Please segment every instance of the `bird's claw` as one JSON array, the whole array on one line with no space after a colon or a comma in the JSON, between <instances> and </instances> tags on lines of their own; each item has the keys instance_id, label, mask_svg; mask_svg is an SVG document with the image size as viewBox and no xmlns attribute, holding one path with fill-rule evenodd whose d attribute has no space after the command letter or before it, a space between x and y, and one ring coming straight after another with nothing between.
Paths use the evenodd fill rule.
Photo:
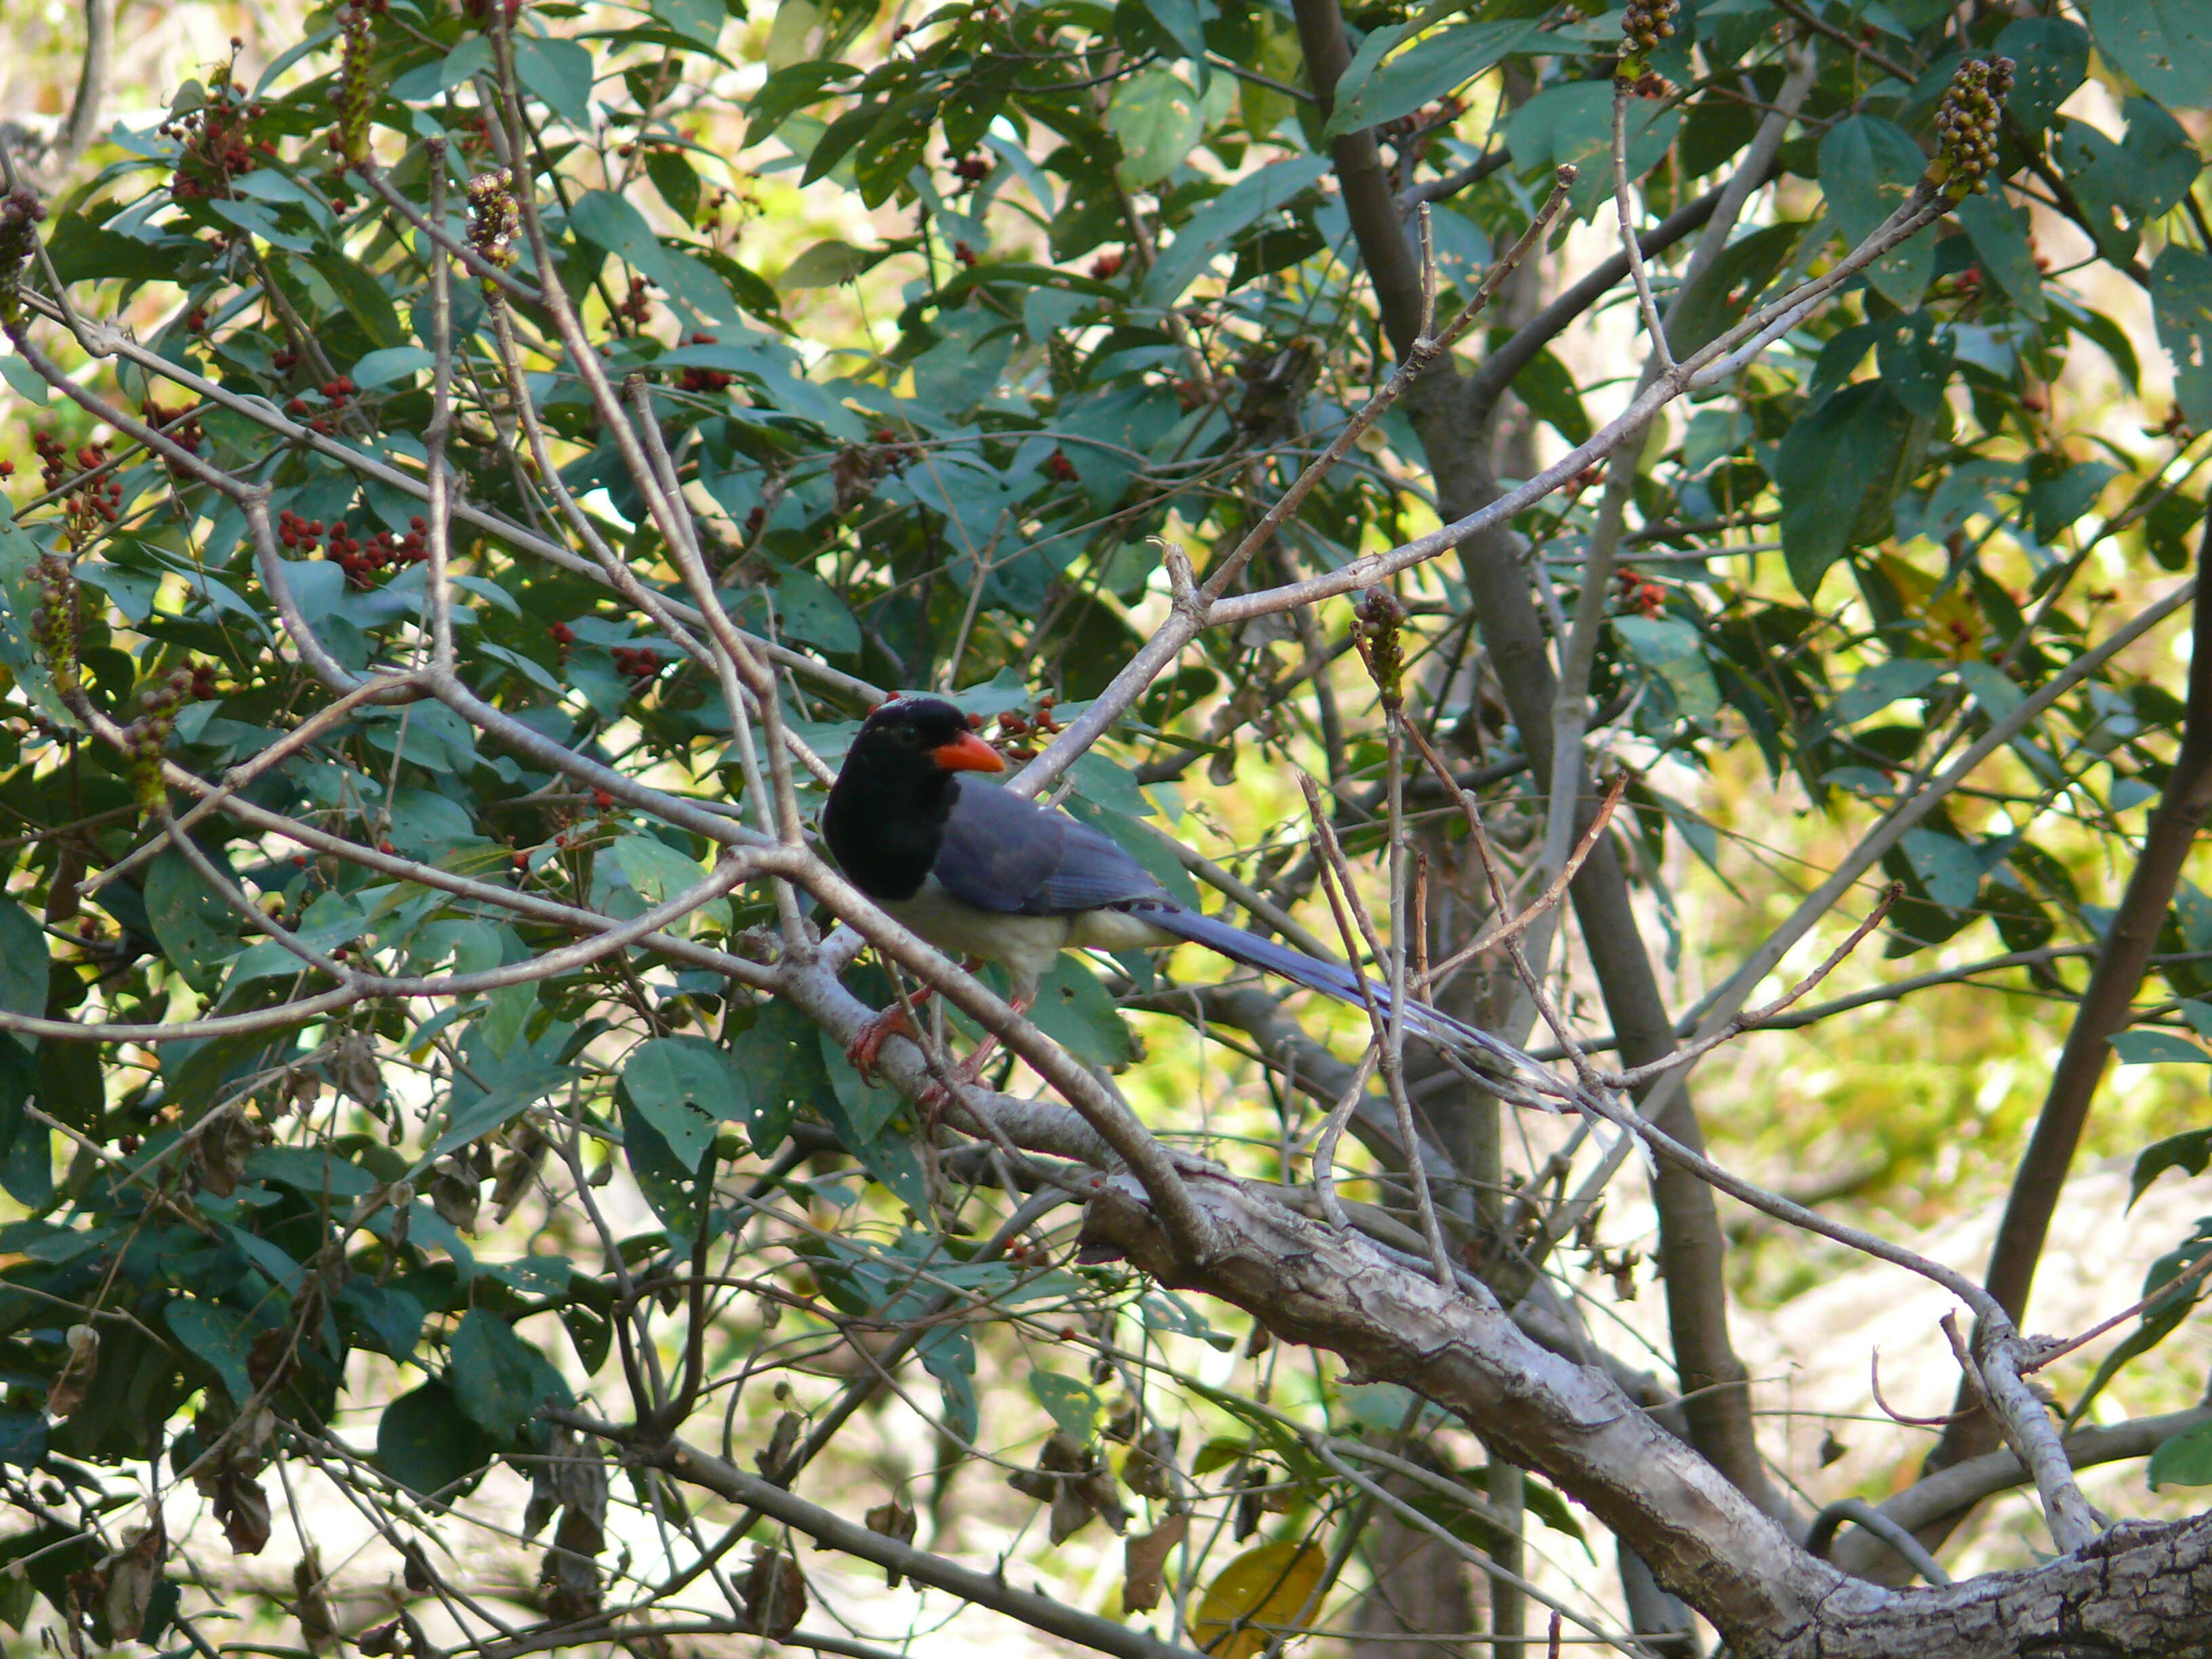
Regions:
<instances>
[{"instance_id":1,"label":"bird's claw","mask_svg":"<svg viewBox=\"0 0 2212 1659\"><path fill-rule=\"evenodd\" d=\"M902 1006L894 1006L869 1022L845 1047L845 1057L864 1079L872 1079L877 1070L883 1045L891 1036L914 1036L914 1028Z\"/></svg>"}]
</instances>

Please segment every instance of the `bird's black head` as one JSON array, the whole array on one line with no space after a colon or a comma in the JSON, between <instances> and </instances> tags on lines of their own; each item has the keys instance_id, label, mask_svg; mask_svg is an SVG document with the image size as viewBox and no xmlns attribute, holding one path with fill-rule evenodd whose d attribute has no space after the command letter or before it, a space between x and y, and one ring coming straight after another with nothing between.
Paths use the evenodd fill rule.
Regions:
<instances>
[{"instance_id":1,"label":"bird's black head","mask_svg":"<svg viewBox=\"0 0 2212 1659\"><path fill-rule=\"evenodd\" d=\"M822 828L831 851L848 876L874 899L902 899L917 891L934 862L963 771L1000 771L1005 763L971 729L964 714L943 699L915 696L887 702L872 713L854 740L823 813Z\"/></svg>"},{"instance_id":2,"label":"bird's black head","mask_svg":"<svg viewBox=\"0 0 2212 1659\"><path fill-rule=\"evenodd\" d=\"M966 770L1001 771L1005 763L972 730L968 717L948 701L930 696L906 696L882 703L867 717L844 763L848 775L856 766L910 773L916 777Z\"/></svg>"}]
</instances>

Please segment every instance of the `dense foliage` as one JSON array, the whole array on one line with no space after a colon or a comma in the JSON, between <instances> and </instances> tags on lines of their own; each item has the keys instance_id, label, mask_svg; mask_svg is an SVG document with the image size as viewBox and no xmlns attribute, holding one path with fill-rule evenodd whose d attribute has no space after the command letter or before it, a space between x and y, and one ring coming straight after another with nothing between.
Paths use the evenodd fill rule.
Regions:
<instances>
[{"instance_id":1,"label":"dense foliage","mask_svg":"<svg viewBox=\"0 0 2212 1659\"><path fill-rule=\"evenodd\" d=\"M1516 1109L1345 1014L1278 1003L1196 957L1066 959L982 1097L939 1109L933 1051L864 1079L844 1045L895 988L861 945L932 976L809 849L823 792L862 714L891 690L937 688L1173 890L1320 951L1349 941L1513 1039L1555 1042L1574 1087L1635 1092L1679 1143L1699 1145L1677 1039L1715 1037L1887 902L1852 985L1990 976L2081 1009L1989 1282L2015 1319L2106 1060L2203 1065L2212 1031L2212 898L2183 873L2212 743L2166 648L2189 618L2212 404L2212 233L2198 200L2212 32L2186 0L2022 5L1642 0L1614 14L1521 0L1344 12L1334 0L1002 0L893 15L848 0L612 6L353 0L256 74L216 64L149 130L115 129L64 189L14 155L0 216L0 361L31 451L0 537L0 794L13 902L0 908L1 1488L27 1519L1 1547L0 1616L85 1648L134 1639L209 1653L271 1619L316 1651L495 1654L763 1633L844 1653L947 1614L818 1575L825 1510L868 1528L831 1542L1079 1644L1256 1655L1265 1630L1418 1628L1380 1589L1391 1547L1441 1583L1428 1616L1518 1635L1531 1577L1576 1626L1667 1631L1682 1608L1594 1570L1576 1480L1389 1387L1342 1387L1248 1318L1075 1243L1091 1165L1136 1167L1125 1088L1155 1131L1422 1265L1435 1250L1588 1352L1580 1306L1662 1263L1673 1369L1640 1396L1770 1512L1708 1186L1665 1164L1653 1238L1604 1233L1597 1202L1635 1142ZM1687 852L1749 915L1699 1006L1668 1008ZM2178 1328L2203 1288L2203 1228L2153 1269L2154 1301L2070 1407ZM1759 795L1779 872L1724 843L1700 796L1714 778ZM2212 1484L2212 1422L2159 1445L2154 1479ZM2212 1127L2171 1122L2140 1174L2203 1171ZM1354 1206L1311 1189L1341 1099ZM968 994L946 1030L963 1048L998 1006ZM1522 936L1485 933L1577 870ZM270 1547L297 1562L287 1583L229 1570ZM1936 1461L1997 1443L1978 1413ZM1829 849L1794 871L1789 811Z\"/></svg>"}]
</instances>

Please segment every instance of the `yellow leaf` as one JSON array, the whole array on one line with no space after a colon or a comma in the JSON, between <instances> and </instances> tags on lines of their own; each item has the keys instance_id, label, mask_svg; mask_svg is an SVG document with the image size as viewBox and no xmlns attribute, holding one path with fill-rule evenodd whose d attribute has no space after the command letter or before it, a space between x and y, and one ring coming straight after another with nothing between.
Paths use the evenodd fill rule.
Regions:
<instances>
[{"instance_id":1,"label":"yellow leaf","mask_svg":"<svg viewBox=\"0 0 2212 1659\"><path fill-rule=\"evenodd\" d=\"M1319 1581L1325 1565L1324 1553L1314 1546L1281 1540L1256 1546L1234 1559L1204 1592L1192 1629L1197 1646L1217 1659L1256 1659L1273 1636L1303 1627L1297 1624Z\"/></svg>"}]
</instances>

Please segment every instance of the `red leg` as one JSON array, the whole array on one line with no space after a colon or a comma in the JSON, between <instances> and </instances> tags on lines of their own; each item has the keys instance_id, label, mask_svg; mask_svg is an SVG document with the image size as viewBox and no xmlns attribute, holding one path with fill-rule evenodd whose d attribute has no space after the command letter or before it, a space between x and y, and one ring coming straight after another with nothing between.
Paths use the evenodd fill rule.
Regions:
<instances>
[{"instance_id":1,"label":"red leg","mask_svg":"<svg viewBox=\"0 0 2212 1659\"><path fill-rule=\"evenodd\" d=\"M846 1056L864 1079L873 1075L884 1042L895 1034L912 1037L917 1035L902 1004L895 1002L860 1030L846 1047ZM932 994L931 988L924 987L910 998L916 1009Z\"/></svg>"},{"instance_id":2,"label":"red leg","mask_svg":"<svg viewBox=\"0 0 2212 1659\"><path fill-rule=\"evenodd\" d=\"M963 1085L975 1085L998 1045L997 1035L987 1031L978 1045L952 1073L955 1081ZM926 1119L932 1123L946 1102L946 1090L942 1084L933 1084L923 1092L917 1103L922 1108ZM1035 997L1015 996L1010 1002L1017 1013L1025 1013Z\"/></svg>"}]
</instances>

